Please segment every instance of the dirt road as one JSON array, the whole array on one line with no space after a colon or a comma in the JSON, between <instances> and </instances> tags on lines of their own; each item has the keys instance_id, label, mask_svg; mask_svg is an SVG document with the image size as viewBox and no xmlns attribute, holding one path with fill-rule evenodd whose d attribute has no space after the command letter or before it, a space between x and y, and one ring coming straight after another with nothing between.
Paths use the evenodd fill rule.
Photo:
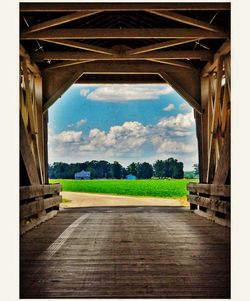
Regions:
<instances>
[{"instance_id":1,"label":"dirt road","mask_svg":"<svg viewBox=\"0 0 250 301\"><path fill-rule=\"evenodd\" d=\"M62 208L77 207L81 207L104 206L187 206L188 204L186 201L182 200L169 199L153 197L143 197L125 196L121 196L102 194L89 193L73 192L62 192L63 199L70 200L70 202L61 203Z\"/></svg>"}]
</instances>

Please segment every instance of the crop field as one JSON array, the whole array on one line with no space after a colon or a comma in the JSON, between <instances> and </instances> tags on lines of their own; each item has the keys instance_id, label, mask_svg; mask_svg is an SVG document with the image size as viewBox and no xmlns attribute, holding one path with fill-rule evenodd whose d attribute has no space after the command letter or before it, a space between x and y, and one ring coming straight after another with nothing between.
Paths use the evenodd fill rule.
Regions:
<instances>
[{"instance_id":1,"label":"crop field","mask_svg":"<svg viewBox=\"0 0 250 301\"><path fill-rule=\"evenodd\" d=\"M175 179L160 179L138 180L81 180L51 179L49 183L61 183L63 191L81 192L96 193L100 193L118 195L123 195L153 197L178 198L185 199L188 193L186 187L188 182L198 182L198 179L183 179L179 180Z\"/></svg>"}]
</instances>

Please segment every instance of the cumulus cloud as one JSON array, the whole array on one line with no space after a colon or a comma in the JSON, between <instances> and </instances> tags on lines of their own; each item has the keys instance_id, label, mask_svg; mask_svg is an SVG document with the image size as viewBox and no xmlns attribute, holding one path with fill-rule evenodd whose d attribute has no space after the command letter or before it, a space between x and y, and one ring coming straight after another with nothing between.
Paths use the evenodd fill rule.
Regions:
<instances>
[{"instance_id":1,"label":"cumulus cloud","mask_svg":"<svg viewBox=\"0 0 250 301\"><path fill-rule=\"evenodd\" d=\"M76 124L76 128L77 127L83 126L82 125L87 123L87 119L83 119L79 120Z\"/></svg>"},{"instance_id":2,"label":"cumulus cloud","mask_svg":"<svg viewBox=\"0 0 250 301\"><path fill-rule=\"evenodd\" d=\"M82 132L83 131L62 131L62 132L54 136L54 139L61 142L68 142L66 143L75 142L79 142L81 140Z\"/></svg>"},{"instance_id":3,"label":"cumulus cloud","mask_svg":"<svg viewBox=\"0 0 250 301\"><path fill-rule=\"evenodd\" d=\"M179 110L184 111L190 111L191 109L190 105L186 104L188 103L184 103L179 106Z\"/></svg>"},{"instance_id":4,"label":"cumulus cloud","mask_svg":"<svg viewBox=\"0 0 250 301\"><path fill-rule=\"evenodd\" d=\"M86 97L90 92L90 90L85 88L83 88L82 90L81 88L80 94L81 96Z\"/></svg>"},{"instance_id":5,"label":"cumulus cloud","mask_svg":"<svg viewBox=\"0 0 250 301\"><path fill-rule=\"evenodd\" d=\"M175 107L174 104L171 103L167 105L163 110L167 112L174 110Z\"/></svg>"},{"instance_id":6,"label":"cumulus cloud","mask_svg":"<svg viewBox=\"0 0 250 301\"><path fill-rule=\"evenodd\" d=\"M91 129L88 135L83 135L83 131L65 131L55 134L52 129L49 132L49 144L50 156L53 158L61 158L61 160L66 162L71 160L65 158L71 158L74 153L72 160L89 160L94 159L98 160L105 159L110 161L117 160L121 162L124 160L139 161L142 157L145 161L147 157L156 159L163 158L167 158L173 156L180 159L184 158L186 162L197 153L197 144L194 132L194 118L192 113L186 113L161 119L158 124L146 126L139 122L135 121L124 122L123 124L110 127L109 130L105 131L97 128Z\"/></svg>"},{"instance_id":7,"label":"cumulus cloud","mask_svg":"<svg viewBox=\"0 0 250 301\"><path fill-rule=\"evenodd\" d=\"M170 93L174 90L168 85L134 85L123 84L119 85L102 85L94 89L94 90L87 94L87 99L94 101L117 102L123 102L137 100L154 100L159 99L160 95L165 95Z\"/></svg>"},{"instance_id":8,"label":"cumulus cloud","mask_svg":"<svg viewBox=\"0 0 250 301\"><path fill-rule=\"evenodd\" d=\"M158 124L159 127L166 128L175 129L176 131L186 129L190 129L188 128L194 127L195 122L194 119L192 112L185 114L178 114L175 116L173 116L166 118L161 119L159 123Z\"/></svg>"},{"instance_id":9,"label":"cumulus cloud","mask_svg":"<svg viewBox=\"0 0 250 301\"><path fill-rule=\"evenodd\" d=\"M87 122L87 119L82 119L78 121L76 123L70 124L66 127L72 128L70 127L77 127L78 128L84 124L88 123Z\"/></svg>"}]
</instances>

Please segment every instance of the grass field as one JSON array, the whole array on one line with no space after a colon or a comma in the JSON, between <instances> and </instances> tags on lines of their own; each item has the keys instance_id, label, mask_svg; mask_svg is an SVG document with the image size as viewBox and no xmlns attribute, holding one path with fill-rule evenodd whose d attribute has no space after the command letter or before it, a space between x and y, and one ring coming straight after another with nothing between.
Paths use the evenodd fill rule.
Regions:
<instances>
[{"instance_id":1,"label":"grass field","mask_svg":"<svg viewBox=\"0 0 250 301\"><path fill-rule=\"evenodd\" d=\"M187 194L187 188L186 190L187 183L192 182L198 182L198 179L189 180L191 179L185 179L177 180L173 179L135 180L77 180L55 179L51 179L49 183L61 183L64 191L82 192L95 193L101 193L119 195L144 196L162 197L169 198L186 198Z\"/></svg>"}]
</instances>

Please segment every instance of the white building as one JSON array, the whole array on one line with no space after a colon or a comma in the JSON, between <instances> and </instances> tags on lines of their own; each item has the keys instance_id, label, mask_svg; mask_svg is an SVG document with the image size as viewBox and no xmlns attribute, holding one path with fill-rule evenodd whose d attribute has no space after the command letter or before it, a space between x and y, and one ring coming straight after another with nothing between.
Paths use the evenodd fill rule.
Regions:
<instances>
[{"instance_id":1,"label":"white building","mask_svg":"<svg viewBox=\"0 0 250 301\"><path fill-rule=\"evenodd\" d=\"M90 172L82 170L82 171L75 173L75 179L78 180L86 180L90 179Z\"/></svg>"}]
</instances>

